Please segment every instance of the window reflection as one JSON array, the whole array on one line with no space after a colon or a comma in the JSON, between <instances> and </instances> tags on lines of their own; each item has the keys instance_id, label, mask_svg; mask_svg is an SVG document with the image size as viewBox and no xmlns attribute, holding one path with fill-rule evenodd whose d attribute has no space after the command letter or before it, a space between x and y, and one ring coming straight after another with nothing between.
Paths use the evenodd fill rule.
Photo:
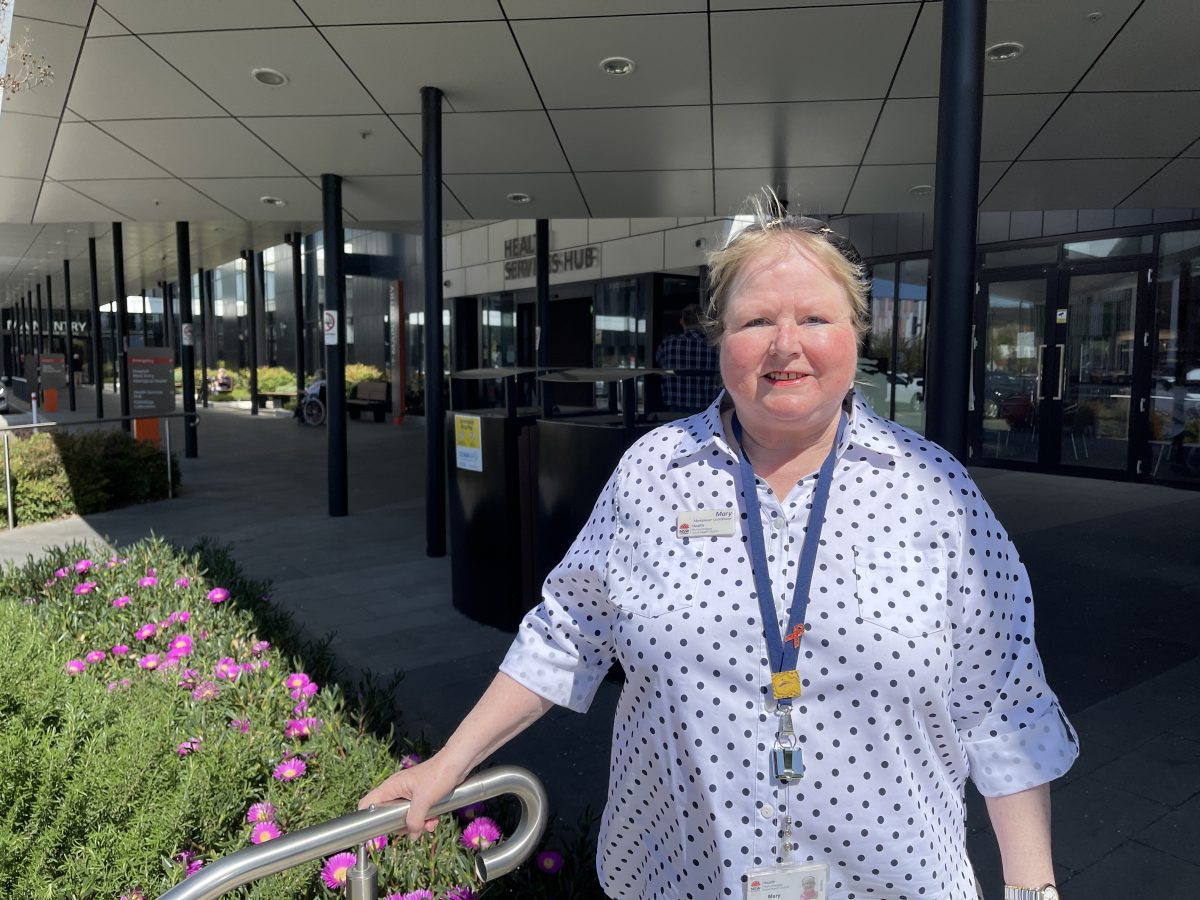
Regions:
<instances>
[{"instance_id":1,"label":"window reflection","mask_svg":"<svg viewBox=\"0 0 1200 900\"><path fill-rule=\"evenodd\" d=\"M1161 241L1153 325L1150 433L1150 474L1153 479L1200 482L1200 231L1164 234Z\"/></svg>"}]
</instances>

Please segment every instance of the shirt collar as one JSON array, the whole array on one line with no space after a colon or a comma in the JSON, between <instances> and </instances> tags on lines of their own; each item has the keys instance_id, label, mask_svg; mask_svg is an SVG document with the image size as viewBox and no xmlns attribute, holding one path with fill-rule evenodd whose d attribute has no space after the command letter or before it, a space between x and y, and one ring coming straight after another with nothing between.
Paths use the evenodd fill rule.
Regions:
<instances>
[{"instance_id":1,"label":"shirt collar","mask_svg":"<svg viewBox=\"0 0 1200 900\"><path fill-rule=\"evenodd\" d=\"M878 415L862 395L853 390L847 397L844 407L850 418L837 453L838 457L843 457L851 446L900 458L904 452L900 446L907 441L897 433L898 425ZM730 456L735 456L723 432L720 413L728 395L723 390L708 408L680 421L681 434L672 454L673 461L681 462L687 458L711 449L716 449Z\"/></svg>"}]
</instances>

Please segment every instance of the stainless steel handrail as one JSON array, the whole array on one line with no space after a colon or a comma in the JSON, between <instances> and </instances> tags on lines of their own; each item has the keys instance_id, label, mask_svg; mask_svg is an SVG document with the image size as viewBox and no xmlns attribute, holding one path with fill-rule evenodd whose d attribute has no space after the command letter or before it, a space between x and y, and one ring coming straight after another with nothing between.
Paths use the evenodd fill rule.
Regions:
<instances>
[{"instance_id":1,"label":"stainless steel handrail","mask_svg":"<svg viewBox=\"0 0 1200 900\"><path fill-rule=\"evenodd\" d=\"M159 900L214 900L239 886L399 829L405 824L409 803L402 803L353 813L240 850L205 867L161 896ZM484 881L492 880L512 871L532 853L544 833L548 817L546 792L540 780L527 770L513 766L497 766L468 779L429 811L431 817L502 794L514 794L521 805L521 817L513 836L477 855L474 864L477 877Z\"/></svg>"}]
</instances>

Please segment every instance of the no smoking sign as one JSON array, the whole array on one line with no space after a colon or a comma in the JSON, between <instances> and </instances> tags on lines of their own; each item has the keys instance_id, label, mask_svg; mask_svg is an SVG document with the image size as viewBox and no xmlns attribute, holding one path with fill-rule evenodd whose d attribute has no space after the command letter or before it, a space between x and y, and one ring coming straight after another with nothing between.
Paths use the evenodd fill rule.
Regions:
<instances>
[{"instance_id":1,"label":"no smoking sign","mask_svg":"<svg viewBox=\"0 0 1200 900\"><path fill-rule=\"evenodd\" d=\"M338 311L326 310L323 314L322 322L325 345L336 345L338 334L337 330L338 320Z\"/></svg>"}]
</instances>

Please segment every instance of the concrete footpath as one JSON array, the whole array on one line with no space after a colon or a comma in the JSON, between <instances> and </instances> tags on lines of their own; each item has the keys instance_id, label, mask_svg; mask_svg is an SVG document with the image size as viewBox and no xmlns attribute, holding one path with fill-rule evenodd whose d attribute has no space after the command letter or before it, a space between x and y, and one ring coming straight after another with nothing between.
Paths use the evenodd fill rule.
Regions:
<instances>
[{"instance_id":1,"label":"concrete footpath","mask_svg":"<svg viewBox=\"0 0 1200 900\"><path fill-rule=\"evenodd\" d=\"M1012 535L1031 573L1037 599L1038 640L1051 681L1079 733L1083 753L1074 769L1053 786L1055 855L1064 896L1081 898L1200 897L1200 586L1197 582L1200 491L975 468L977 482ZM396 697L403 731L440 743L488 683L512 635L467 620L451 606L450 561L424 555L424 425L349 421L349 517L327 516L326 429L301 426L287 413L218 406L201 411L198 459L184 460L181 423L173 422L173 447L182 459L183 491L173 500L0 533L0 560L21 561L46 547L81 540L126 544L153 533L184 544L208 536L229 544L246 574L274 582L273 596L313 638L335 633L330 647L348 673L404 671ZM607 681L588 716L557 709L495 757L526 766L546 780L554 811L569 824L604 802L611 717L619 686ZM970 845L988 900L1002 896L998 856L981 800L971 790ZM56 415L58 422L93 417L94 395L81 388L77 413ZM10 425L28 419L14 411Z\"/></svg>"}]
</instances>

